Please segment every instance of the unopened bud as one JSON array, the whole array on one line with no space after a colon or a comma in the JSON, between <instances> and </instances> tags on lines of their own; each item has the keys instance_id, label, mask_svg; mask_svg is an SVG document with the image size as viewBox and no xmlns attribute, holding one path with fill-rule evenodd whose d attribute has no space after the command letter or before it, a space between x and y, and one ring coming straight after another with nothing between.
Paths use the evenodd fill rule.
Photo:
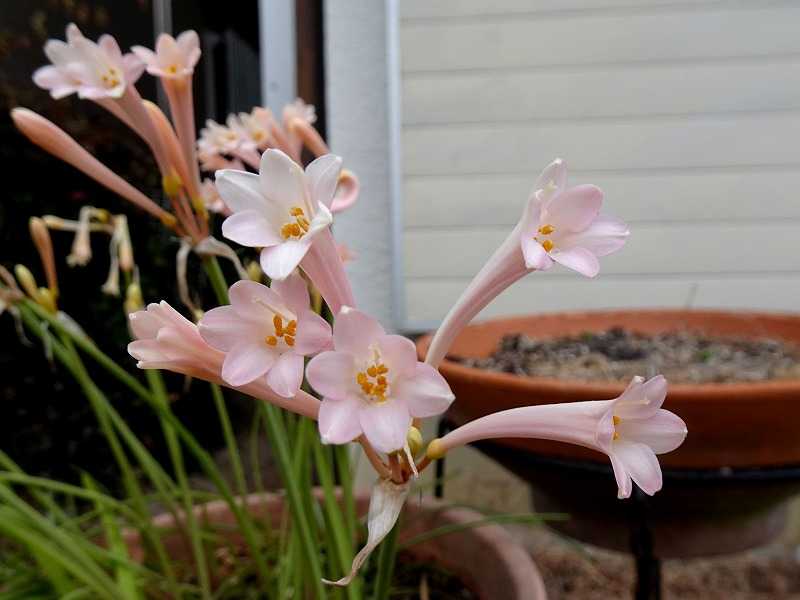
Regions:
<instances>
[{"instance_id":1,"label":"unopened bud","mask_svg":"<svg viewBox=\"0 0 800 600\"><path fill-rule=\"evenodd\" d=\"M262 270L258 262L252 261L247 264L246 269L247 274L249 279L253 281L260 282L262 278Z\"/></svg>"},{"instance_id":2,"label":"unopened bud","mask_svg":"<svg viewBox=\"0 0 800 600\"><path fill-rule=\"evenodd\" d=\"M93 208L91 212L93 217L99 222L104 223L108 223L111 219L111 214L108 210L101 208Z\"/></svg>"},{"instance_id":3,"label":"unopened bud","mask_svg":"<svg viewBox=\"0 0 800 600\"><path fill-rule=\"evenodd\" d=\"M29 230L33 241L39 254L46 277L48 286L53 293L54 297L58 295L58 287L55 263L52 242L48 229L44 220L38 217L31 217L29 221Z\"/></svg>"},{"instance_id":4,"label":"unopened bud","mask_svg":"<svg viewBox=\"0 0 800 600\"><path fill-rule=\"evenodd\" d=\"M416 456L421 449L422 448L423 440L420 430L416 427L413 426L409 428L407 435L407 441L410 453L412 456Z\"/></svg>"},{"instance_id":5,"label":"unopened bud","mask_svg":"<svg viewBox=\"0 0 800 600\"><path fill-rule=\"evenodd\" d=\"M174 198L178 196L182 187L182 181L179 175L173 170L170 174L162 177L162 187L166 195L171 198Z\"/></svg>"},{"instance_id":6,"label":"unopened bud","mask_svg":"<svg viewBox=\"0 0 800 600\"><path fill-rule=\"evenodd\" d=\"M119 215L115 217L115 226L119 244L118 249L119 266L122 271L128 273L132 271L134 267L133 251L126 216L124 215Z\"/></svg>"},{"instance_id":7,"label":"unopened bud","mask_svg":"<svg viewBox=\"0 0 800 600\"><path fill-rule=\"evenodd\" d=\"M21 264L17 264L14 268L15 275L20 285L25 292L31 299L36 300L38 295L38 286L34 277L30 270L25 266Z\"/></svg>"},{"instance_id":8,"label":"unopened bud","mask_svg":"<svg viewBox=\"0 0 800 600\"><path fill-rule=\"evenodd\" d=\"M45 309L52 314L56 314L58 312L56 299L54 293L49 288L43 287L39 287L36 299L37 303L41 305Z\"/></svg>"},{"instance_id":9,"label":"unopened bud","mask_svg":"<svg viewBox=\"0 0 800 600\"><path fill-rule=\"evenodd\" d=\"M426 451L426 455L429 459L434 460L440 459L446 454L447 450L442 443L441 439L437 438L430 442Z\"/></svg>"},{"instance_id":10,"label":"unopened bud","mask_svg":"<svg viewBox=\"0 0 800 600\"><path fill-rule=\"evenodd\" d=\"M144 306L144 302L140 286L136 283L131 283L126 290L126 298L124 304L124 308L126 315L141 310Z\"/></svg>"}]
</instances>

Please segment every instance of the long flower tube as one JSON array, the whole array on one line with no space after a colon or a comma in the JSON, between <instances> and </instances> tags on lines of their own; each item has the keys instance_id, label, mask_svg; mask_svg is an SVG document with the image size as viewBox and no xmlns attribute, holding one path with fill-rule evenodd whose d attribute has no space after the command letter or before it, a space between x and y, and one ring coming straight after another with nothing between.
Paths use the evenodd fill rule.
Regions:
<instances>
[{"instance_id":1,"label":"long flower tube","mask_svg":"<svg viewBox=\"0 0 800 600\"><path fill-rule=\"evenodd\" d=\"M129 315L131 329L136 339L128 345L128 353L138 360L137 366L142 369L163 369L223 385L296 413L317 420L321 401L301 390L291 397L282 397L271 389L263 377L244 385L236 386L229 385L222 376L225 353L210 346L200 334L196 325L181 315L163 300L160 304L149 304L145 310L135 312Z\"/></svg>"},{"instance_id":2,"label":"long flower tube","mask_svg":"<svg viewBox=\"0 0 800 600\"><path fill-rule=\"evenodd\" d=\"M646 381L640 377L635 377L621 396L613 400L561 403L517 408L498 412L472 421L431 442L426 453L429 459L439 458L452 449L475 441L499 438L537 438L575 444L605 453L610 458L618 486L618 498L628 498L632 492L632 480L647 494L652 495L662 488L662 475L656 455L672 451L682 444L687 434L686 424L677 415L661 408L667 392L667 381L660 375Z\"/></svg>"},{"instance_id":3,"label":"long flower tube","mask_svg":"<svg viewBox=\"0 0 800 600\"><path fill-rule=\"evenodd\" d=\"M623 246L629 233L628 227L620 220L598 214L604 196L599 188L587 184L566 189L566 165L558 158L542 172L526 205L522 217L506 239L490 258L448 313L433 338L425 360L435 368L445 356L456 336L481 310L510 285L535 270L548 270L555 261L588 277L595 277L599 271L598 258L615 252Z\"/></svg>"},{"instance_id":4,"label":"long flower tube","mask_svg":"<svg viewBox=\"0 0 800 600\"><path fill-rule=\"evenodd\" d=\"M175 216L166 211L95 158L71 137L49 120L26 108L16 107L10 113L15 125L30 141L56 157L78 169L96 181L157 218L168 227L174 227L176 223Z\"/></svg>"}]
</instances>

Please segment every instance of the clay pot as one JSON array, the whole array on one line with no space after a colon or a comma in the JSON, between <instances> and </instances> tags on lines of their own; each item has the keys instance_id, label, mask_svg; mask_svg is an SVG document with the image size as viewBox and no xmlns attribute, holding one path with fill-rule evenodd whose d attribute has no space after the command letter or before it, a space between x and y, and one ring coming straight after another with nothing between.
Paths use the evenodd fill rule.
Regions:
<instances>
[{"instance_id":1,"label":"clay pot","mask_svg":"<svg viewBox=\"0 0 800 600\"><path fill-rule=\"evenodd\" d=\"M513 539L509 533L498 525L486 525L444 535L409 547L408 551L418 559L433 562L453 573L483 600L494 600L501 598L512 600L546 600L545 588L537 567L523 547ZM464 524L478 520L483 517L470 509L448 507L440 501L425 498L421 503L412 497L407 502L403 513L400 543L423 533L442 526ZM244 502L250 514L257 518L270 518L277 527L284 510L283 496L267 493L247 495ZM195 507L195 515L210 524L230 526L229 539L241 541L241 534L237 533L235 519L224 501L215 501ZM168 555L177 560L191 560L191 552L183 537L177 533L163 538ZM124 537L133 557L141 558L143 552L138 532L128 532ZM153 524L160 529L175 529L175 520L171 514L163 513L153 518ZM366 514L369 502L369 495L363 492L355 498L359 514Z\"/></svg>"},{"instance_id":2,"label":"clay pot","mask_svg":"<svg viewBox=\"0 0 800 600\"><path fill-rule=\"evenodd\" d=\"M689 434L683 445L675 451L660 457L662 465L668 468L758 467L800 464L800 380L780 380L771 382L711 384L671 384L664 407L681 416L687 424ZM492 320L469 326L460 334L449 353L461 357L480 357L490 354L504 335L518 333L542 338L601 331L618 326L636 332L648 334L679 330L697 331L714 335L761 338L770 337L800 344L800 315L694 310L636 310L600 312L560 313ZM458 398L447 415L456 424L461 424L490 413L520 406L612 398L623 392L624 384L571 381L519 376L471 368L445 359L440 368ZM558 458L578 458L605 463L607 459L599 453L573 445L537 440L502 440L503 444ZM425 356L431 336L423 336L417 344L420 357Z\"/></svg>"},{"instance_id":3,"label":"clay pot","mask_svg":"<svg viewBox=\"0 0 800 600\"><path fill-rule=\"evenodd\" d=\"M757 547L774 539L786 526L788 500L800 491L800 379L757 383L703 384L670 384L664 407L682 416L690 434L680 449L659 457L664 473L664 488L652 498L636 495L633 500L618 502L613 475L606 455L577 446L543 440L501 439L478 443L478 448L530 483L536 510L569 513L569 520L550 523L551 527L579 540L616 550L627 550L635 531L648 530L658 557L706 556ZM800 344L800 316L742 312L667 310L640 310L605 312L563 313L493 320L469 326L458 336L449 354L466 358L490 355L504 335L518 333L543 338L607 330L617 326L646 335L682 329L726 336L781 339ZM481 370L445 360L440 367L457 397L445 419L455 426L497 411L528 405L616 398L625 385L525 377ZM430 335L418 339L418 356L423 357L429 345Z\"/></svg>"}]
</instances>

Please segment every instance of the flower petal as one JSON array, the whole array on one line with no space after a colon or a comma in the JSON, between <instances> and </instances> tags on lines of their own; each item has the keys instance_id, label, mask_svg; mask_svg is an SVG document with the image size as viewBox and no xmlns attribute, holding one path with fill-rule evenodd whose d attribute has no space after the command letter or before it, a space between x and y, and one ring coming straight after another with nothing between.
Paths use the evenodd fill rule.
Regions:
<instances>
[{"instance_id":1,"label":"flower petal","mask_svg":"<svg viewBox=\"0 0 800 600\"><path fill-rule=\"evenodd\" d=\"M415 365L415 372L413 376L398 383L393 394L403 399L407 405L411 415L416 418L424 418L439 415L446 411L455 397L443 376L434 368L427 364L419 362Z\"/></svg>"},{"instance_id":2,"label":"flower petal","mask_svg":"<svg viewBox=\"0 0 800 600\"><path fill-rule=\"evenodd\" d=\"M546 270L552 267L553 261L540 243L535 240L530 236L522 235L520 240L521 248L525 262L526 269Z\"/></svg>"},{"instance_id":3,"label":"flower petal","mask_svg":"<svg viewBox=\"0 0 800 600\"><path fill-rule=\"evenodd\" d=\"M676 449L682 444L687 435L687 428L685 422L672 412L659 408L650 418L643 420L631 420L621 419L616 429L622 439L647 445L657 454L662 454Z\"/></svg>"},{"instance_id":4,"label":"flower petal","mask_svg":"<svg viewBox=\"0 0 800 600\"><path fill-rule=\"evenodd\" d=\"M260 212L269 218L270 214L268 204L261 188L258 174L230 169L216 170L215 177L215 183L218 192L225 205L233 212L252 210ZM279 225L276 220L273 224L276 229Z\"/></svg>"},{"instance_id":5,"label":"flower petal","mask_svg":"<svg viewBox=\"0 0 800 600\"><path fill-rule=\"evenodd\" d=\"M598 215L602 204L603 194L599 187L592 185L581 185L567 189L553 198L546 208L547 216L542 218L554 226L557 232L576 232L586 229Z\"/></svg>"},{"instance_id":6,"label":"flower petal","mask_svg":"<svg viewBox=\"0 0 800 600\"><path fill-rule=\"evenodd\" d=\"M646 381L641 377L634 377L626 389L613 404L613 413L625 420L632 419L641 420L651 418L662 405L666 396L668 384L663 375L657 375Z\"/></svg>"},{"instance_id":7,"label":"flower petal","mask_svg":"<svg viewBox=\"0 0 800 600\"><path fill-rule=\"evenodd\" d=\"M554 185L559 192L564 190L566 179L566 165L562 159L557 158L541 172L537 180L535 190L545 189L550 184Z\"/></svg>"},{"instance_id":8,"label":"flower petal","mask_svg":"<svg viewBox=\"0 0 800 600\"><path fill-rule=\"evenodd\" d=\"M230 302L242 319L246 318L256 323L264 323L266 329L271 331L274 309L283 312L286 308L283 298L272 289L255 281L241 280L232 285L229 291Z\"/></svg>"},{"instance_id":9,"label":"flower petal","mask_svg":"<svg viewBox=\"0 0 800 600\"><path fill-rule=\"evenodd\" d=\"M392 380L399 378L408 378L414 375L417 362L416 351L416 347L409 339L399 335L384 335L375 340L380 351L382 360L390 370L388 377Z\"/></svg>"},{"instance_id":10,"label":"flower petal","mask_svg":"<svg viewBox=\"0 0 800 600\"><path fill-rule=\"evenodd\" d=\"M403 448L406 442L408 430L411 424L411 416L405 403L396 397L381 403L365 405L359 411L359 420L364 434L375 449L380 452L389 453Z\"/></svg>"},{"instance_id":11,"label":"flower petal","mask_svg":"<svg viewBox=\"0 0 800 600\"><path fill-rule=\"evenodd\" d=\"M308 356L312 356L330 347L332 339L331 327L323 318L310 310L306 310L298 314L297 329L297 334L295 337L294 351L301 355Z\"/></svg>"},{"instance_id":12,"label":"flower petal","mask_svg":"<svg viewBox=\"0 0 800 600\"><path fill-rule=\"evenodd\" d=\"M296 395L299 390L302 383L303 377L304 360L302 356L293 352L284 352L274 363L267 373L266 383L274 392L283 397L290 398Z\"/></svg>"},{"instance_id":13,"label":"flower petal","mask_svg":"<svg viewBox=\"0 0 800 600\"><path fill-rule=\"evenodd\" d=\"M554 261L579 273L587 277L595 277L599 272L600 265L597 257L588 250L579 247L575 247L564 250L555 250L551 251L550 255Z\"/></svg>"},{"instance_id":14,"label":"flower petal","mask_svg":"<svg viewBox=\"0 0 800 600\"><path fill-rule=\"evenodd\" d=\"M620 441L614 444L613 453L621 462L625 470L639 487L649 495L653 495L662 488L662 475L659 463L653 451L644 444L634 442Z\"/></svg>"},{"instance_id":15,"label":"flower petal","mask_svg":"<svg viewBox=\"0 0 800 600\"><path fill-rule=\"evenodd\" d=\"M386 334L384 329L375 319L360 311L349 307L343 307L335 319L333 329L334 346L337 351L344 351L360 359L366 358L370 345Z\"/></svg>"},{"instance_id":16,"label":"flower petal","mask_svg":"<svg viewBox=\"0 0 800 600\"><path fill-rule=\"evenodd\" d=\"M232 347L226 354L221 373L223 380L233 387L247 384L264 375L275 364L278 354L264 343L257 343L246 341L242 341Z\"/></svg>"},{"instance_id":17,"label":"flower petal","mask_svg":"<svg viewBox=\"0 0 800 600\"><path fill-rule=\"evenodd\" d=\"M325 351L314 357L308 364L306 370L306 376L310 384L319 395L336 400L344 399L353 393L355 389L355 365L352 355L343 352L333 351Z\"/></svg>"},{"instance_id":18,"label":"flower petal","mask_svg":"<svg viewBox=\"0 0 800 600\"><path fill-rule=\"evenodd\" d=\"M273 203L288 213L289 209L293 206L303 207L307 198L307 193L304 173L300 166L282 151L274 149L267 149L261 157L259 179L262 192Z\"/></svg>"},{"instance_id":19,"label":"flower petal","mask_svg":"<svg viewBox=\"0 0 800 600\"><path fill-rule=\"evenodd\" d=\"M330 209L332 205L335 192L337 187L339 175L341 171L342 159L336 155L328 154L320 157L311 162L306 168L305 172L309 187L312 202L316 203L320 203Z\"/></svg>"},{"instance_id":20,"label":"flower petal","mask_svg":"<svg viewBox=\"0 0 800 600\"><path fill-rule=\"evenodd\" d=\"M594 255L599 257L608 255L620 249L626 242L630 232L626 223L614 217L599 215L587 228L582 231L567 234L559 239L559 247L564 249L579 246L591 251Z\"/></svg>"},{"instance_id":21,"label":"flower petal","mask_svg":"<svg viewBox=\"0 0 800 600\"><path fill-rule=\"evenodd\" d=\"M244 246L253 247L267 247L274 246L283 242L283 240L273 225L264 216L262 212L254 210L244 210L235 213L226 218L222 225L222 233L224 237Z\"/></svg>"},{"instance_id":22,"label":"flower petal","mask_svg":"<svg viewBox=\"0 0 800 600\"><path fill-rule=\"evenodd\" d=\"M197 325L201 335L208 344L217 349L226 352L230 351L239 343L247 341L255 343L262 342L265 336L265 328L259 328L258 323L248 319L244 319L234 306L220 306L212 309L205 313Z\"/></svg>"},{"instance_id":23,"label":"flower petal","mask_svg":"<svg viewBox=\"0 0 800 600\"><path fill-rule=\"evenodd\" d=\"M358 413L363 403L356 396L348 396L341 399L323 398L319 409L318 422L319 433L323 443L330 444L343 444L354 440L362 434Z\"/></svg>"},{"instance_id":24,"label":"flower petal","mask_svg":"<svg viewBox=\"0 0 800 600\"><path fill-rule=\"evenodd\" d=\"M307 282L299 275L295 273L283 280L276 280L271 283L270 288L278 294L283 299L283 303L296 314L309 309L310 301Z\"/></svg>"},{"instance_id":25,"label":"flower petal","mask_svg":"<svg viewBox=\"0 0 800 600\"><path fill-rule=\"evenodd\" d=\"M279 280L284 279L292 274L308 251L311 243L304 240L287 240L277 245L262 249L260 257L260 263L262 268L267 276L274 280Z\"/></svg>"},{"instance_id":26,"label":"flower petal","mask_svg":"<svg viewBox=\"0 0 800 600\"><path fill-rule=\"evenodd\" d=\"M632 483L631 478L619 457L613 453L609 453L609 457L611 462L613 471L618 487L618 499L625 499L630 497L632 490Z\"/></svg>"}]
</instances>

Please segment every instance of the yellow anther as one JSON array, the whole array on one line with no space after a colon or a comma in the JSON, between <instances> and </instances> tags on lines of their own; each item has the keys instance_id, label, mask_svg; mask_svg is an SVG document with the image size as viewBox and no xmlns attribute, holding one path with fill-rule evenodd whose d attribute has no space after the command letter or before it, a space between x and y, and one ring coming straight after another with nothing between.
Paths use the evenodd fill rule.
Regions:
<instances>
[{"instance_id":1,"label":"yellow anther","mask_svg":"<svg viewBox=\"0 0 800 600\"><path fill-rule=\"evenodd\" d=\"M167 73L168 72L172 74L176 74L178 70L178 69L177 65L173 64L174 65L170 65L167 69Z\"/></svg>"},{"instance_id":2,"label":"yellow anther","mask_svg":"<svg viewBox=\"0 0 800 600\"><path fill-rule=\"evenodd\" d=\"M376 380L378 384L385 387L387 385L387 381L385 377L381 375L382 376L378 376Z\"/></svg>"},{"instance_id":3,"label":"yellow anther","mask_svg":"<svg viewBox=\"0 0 800 600\"><path fill-rule=\"evenodd\" d=\"M296 207L291 207L289 214L296 217L300 216L300 217L304 216L304 211L302 208L295 206Z\"/></svg>"},{"instance_id":4,"label":"yellow anther","mask_svg":"<svg viewBox=\"0 0 800 600\"><path fill-rule=\"evenodd\" d=\"M356 380L359 385L364 386L368 381L366 373L360 371L357 375Z\"/></svg>"},{"instance_id":5,"label":"yellow anther","mask_svg":"<svg viewBox=\"0 0 800 600\"><path fill-rule=\"evenodd\" d=\"M543 235L549 235L555 231L555 228L551 225L547 224L542 226L538 229L538 232Z\"/></svg>"},{"instance_id":6,"label":"yellow anther","mask_svg":"<svg viewBox=\"0 0 800 600\"><path fill-rule=\"evenodd\" d=\"M280 231L281 235L284 239L288 239L292 237L292 224L288 223L282 226Z\"/></svg>"},{"instance_id":7,"label":"yellow anther","mask_svg":"<svg viewBox=\"0 0 800 600\"><path fill-rule=\"evenodd\" d=\"M618 440L620 436L618 432L615 431L613 435L613 441L614 441Z\"/></svg>"},{"instance_id":8,"label":"yellow anther","mask_svg":"<svg viewBox=\"0 0 800 600\"><path fill-rule=\"evenodd\" d=\"M296 330L297 324L295 320L291 320L288 324L285 329L285 332L287 335L294 336L296 335Z\"/></svg>"},{"instance_id":9,"label":"yellow anther","mask_svg":"<svg viewBox=\"0 0 800 600\"><path fill-rule=\"evenodd\" d=\"M295 342L294 338L290 335L285 335L284 338L285 343L290 347L293 347Z\"/></svg>"},{"instance_id":10,"label":"yellow anther","mask_svg":"<svg viewBox=\"0 0 800 600\"><path fill-rule=\"evenodd\" d=\"M553 248L554 247L554 243L550 240L545 240L542 242L542 246L546 252L550 252Z\"/></svg>"},{"instance_id":11,"label":"yellow anther","mask_svg":"<svg viewBox=\"0 0 800 600\"><path fill-rule=\"evenodd\" d=\"M618 426L621 422L622 421L621 418L615 415L612 418L614 426Z\"/></svg>"},{"instance_id":12,"label":"yellow anther","mask_svg":"<svg viewBox=\"0 0 800 600\"><path fill-rule=\"evenodd\" d=\"M376 366L373 365L368 368L366 372L369 376L373 378L377 376L377 370Z\"/></svg>"},{"instance_id":13,"label":"yellow anther","mask_svg":"<svg viewBox=\"0 0 800 600\"><path fill-rule=\"evenodd\" d=\"M276 346L277 344L277 338L274 336L268 336L266 339L266 343L271 346Z\"/></svg>"},{"instance_id":14,"label":"yellow anther","mask_svg":"<svg viewBox=\"0 0 800 600\"><path fill-rule=\"evenodd\" d=\"M297 223L301 229L305 232L309 231L310 224L308 220L301 216L297 218Z\"/></svg>"},{"instance_id":15,"label":"yellow anther","mask_svg":"<svg viewBox=\"0 0 800 600\"><path fill-rule=\"evenodd\" d=\"M388 373L389 369L383 364L381 363L376 366L377 370L377 373L381 375Z\"/></svg>"},{"instance_id":16,"label":"yellow anther","mask_svg":"<svg viewBox=\"0 0 800 600\"><path fill-rule=\"evenodd\" d=\"M283 323L282 318L278 315L274 315L273 319L273 323L275 334L280 338L283 334Z\"/></svg>"}]
</instances>

